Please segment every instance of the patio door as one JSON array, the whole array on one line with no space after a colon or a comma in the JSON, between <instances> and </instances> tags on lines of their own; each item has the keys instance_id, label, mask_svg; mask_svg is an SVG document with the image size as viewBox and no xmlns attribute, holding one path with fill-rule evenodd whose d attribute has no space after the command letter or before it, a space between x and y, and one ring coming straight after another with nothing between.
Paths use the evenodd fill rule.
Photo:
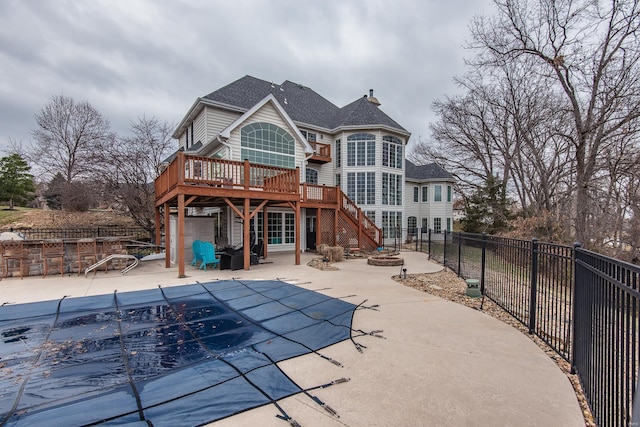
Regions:
<instances>
[{"instance_id":1,"label":"patio door","mask_svg":"<svg viewBox=\"0 0 640 427\"><path fill-rule=\"evenodd\" d=\"M307 216L305 222L306 228L305 226L306 232L306 249L312 250L316 250L316 230L317 220L316 216Z\"/></svg>"}]
</instances>

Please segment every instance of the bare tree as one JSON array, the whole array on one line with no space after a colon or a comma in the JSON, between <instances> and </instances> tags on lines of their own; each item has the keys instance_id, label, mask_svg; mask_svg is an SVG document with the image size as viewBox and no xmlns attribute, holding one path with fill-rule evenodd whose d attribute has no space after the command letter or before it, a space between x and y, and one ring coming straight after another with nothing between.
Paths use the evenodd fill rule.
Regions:
<instances>
[{"instance_id":1,"label":"bare tree","mask_svg":"<svg viewBox=\"0 0 640 427\"><path fill-rule=\"evenodd\" d=\"M475 194L487 185L489 181L500 187L501 199L513 198L516 206L524 216L535 216L544 213L546 218L567 198L565 183L572 167L568 142L563 135L563 118L558 97L544 92L544 82L527 67L516 64L506 64L503 68L481 74L479 69L456 82L467 91L465 95L448 98L444 101L436 101L434 108L441 119L431 126L434 142L421 141L411 154L417 163L436 161L459 179L461 194Z\"/></svg>"},{"instance_id":2,"label":"bare tree","mask_svg":"<svg viewBox=\"0 0 640 427\"><path fill-rule=\"evenodd\" d=\"M536 70L548 81L550 94L554 89L563 94L565 100L564 107L572 122L571 132L565 135L572 145L575 168L575 190L574 222L576 239L589 245L592 240L589 231L595 198L594 192L600 172L599 157L620 142L620 134L636 129L640 111L640 44L638 38L640 23L640 3L636 0L618 0L602 1L594 0L572 1L541 0L534 3L523 0L494 0L499 12L494 19L479 17L471 24L473 41L471 46L479 50L479 55L471 64L484 68L502 68L505 63L522 62L534 58Z\"/></svg>"},{"instance_id":3,"label":"bare tree","mask_svg":"<svg viewBox=\"0 0 640 427\"><path fill-rule=\"evenodd\" d=\"M154 204L155 200L154 191L154 180L160 172L161 164L174 150L174 142L171 137L173 126L154 117L150 118L143 117L130 124L132 136L124 138L119 138L102 152L101 164L103 168L102 178L105 186L105 192L116 202L116 206L129 214L137 224L152 233L155 226Z\"/></svg>"},{"instance_id":4,"label":"bare tree","mask_svg":"<svg viewBox=\"0 0 640 427\"><path fill-rule=\"evenodd\" d=\"M115 135L111 132L109 121L102 116L97 110L86 101L77 103L74 99L63 95L57 95L52 97L46 105L35 116L38 128L31 132L35 141L21 150L23 154L32 165L41 172L45 179L52 179L57 173L61 173L65 180L70 183L77 179L85 179L92 176L95 172L95 154L115 139Z\"/></svg>"}]
</instances>

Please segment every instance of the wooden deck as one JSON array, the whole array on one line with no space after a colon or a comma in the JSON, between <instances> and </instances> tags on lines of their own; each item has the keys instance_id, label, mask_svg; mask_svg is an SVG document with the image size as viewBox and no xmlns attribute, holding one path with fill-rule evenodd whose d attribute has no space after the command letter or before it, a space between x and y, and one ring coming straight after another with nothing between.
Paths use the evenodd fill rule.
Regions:
<instances>
[{"instance_id":1,"label":"wooden deck","mask_svg":"<svg viewBox=\"0 0 640 427\"><path fill-rule=\"evenodd\" d=\"M382 241L382 231L337 187L314 185L300 182L300 170L253 164L247 161L242 162L187 155L179 151L177 156L155 180L156 238L160 242L161 209L164 214L165 234L169 235L169 210L177 208L178 218L178 251L179 275L184 276L184 217L186 207L219 207L228 206L244 221L249 222L258 211L265 210L270 206L288 206L294 211L296 224L300 224L300 208L317 209L318 230L316 244L324 243L352 247L378 247ZM300 227L296 226L295 235L296 264L300 263ZM245 268L249 268L249 248L245 247ZM170 260L170 247L166 245L166 262L168 268ZM330 210L333 216L322 224L320 218L328 218L326 210ZM249 241L249 227L245 227L244 240ZM268 241L265 234L262 241ZM336 233L339 228L343 233Z\"/></svg>"}]
</instances>

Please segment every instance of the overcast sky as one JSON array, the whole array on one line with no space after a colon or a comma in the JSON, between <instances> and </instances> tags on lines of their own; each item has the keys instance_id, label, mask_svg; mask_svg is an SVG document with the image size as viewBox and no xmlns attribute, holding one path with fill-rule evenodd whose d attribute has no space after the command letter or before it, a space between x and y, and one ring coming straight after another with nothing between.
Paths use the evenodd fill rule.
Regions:
<instances>
[{"instance_id":1,"label":"overcast sky","mask_svg":"<svg viewBox=\"0 0 640 427\"><path fill-rule=\"evenodd\" d=\"M469 38L468 24L474 15L494 13L489 0L329 0L315 1L289 0L210 0L206 1L148 0L0 0L0 150L7 150L9 140L27 142L31 140L30 131L36 128L34 116L52 96L62 94L78 101L86 100L107 118L117 133L127 136L129 122L145 115L177 124L196 99L246 75L278 83L289 80L309 87L336 105L341 107L368 93L373 88L383 110L412 133L411 143L430 137L429 123L436 119L430 107L435 100L458 92L451 79L464 73L464 60L473 54L462 47Z\"/></svg>"}]
</instances>

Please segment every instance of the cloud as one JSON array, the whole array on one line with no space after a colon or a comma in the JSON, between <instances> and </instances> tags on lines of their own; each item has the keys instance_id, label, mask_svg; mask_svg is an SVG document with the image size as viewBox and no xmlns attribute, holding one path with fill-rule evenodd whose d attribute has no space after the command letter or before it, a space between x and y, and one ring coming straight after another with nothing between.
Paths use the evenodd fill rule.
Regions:
<instances>
[{"instance_id":1,"label":"cloud","mask_svg":"<svg viewBox=\"0 0 640 427\"><path fill-rule=\"evenodd\" d=\"M61 94L88 101L110 121L116 133L127 134L129 122L145 115L177 123L198 96L202 96L247 74L277 83L290 80L310 87L336 105L343 106L374 88L383 110L414 134L411 140L428 136L428 123L434 119L431 109L432 101L456 90L452 78L463 73L465 52L460 48L468 35L467 26L472 16L488 8L487 4L472 0L333 1L305 2L290 0L180 1L122 0L84 1L5 0L0 3L0 121L0 150L5 148L9 138L26 141L35 125L33 117L52 95Z\"/></svg>"}]
</instances>

